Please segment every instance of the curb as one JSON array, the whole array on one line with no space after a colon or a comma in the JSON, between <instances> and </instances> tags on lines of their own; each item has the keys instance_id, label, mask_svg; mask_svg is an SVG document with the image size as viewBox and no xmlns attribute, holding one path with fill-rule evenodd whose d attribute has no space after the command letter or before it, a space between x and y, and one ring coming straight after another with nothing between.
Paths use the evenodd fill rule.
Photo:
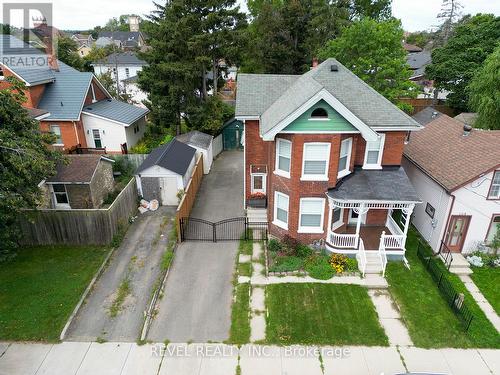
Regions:
<instances>
[{"instance_id":1,"label":"curb","mask_svg":"<svg viewBox=\"0 0 500 375\"><path fill-rule=\"evenodd\" d=\"M150 328L153 318L153 313L157 304L160 293L164 290L165 285L171 268L175 259L175 256L178 245L178 242L176 241L172 249L173 255L172 259L168 268L164 271L165 273L163 277L162 276L162 281L160 287L156 289L155 293L154 293L150 303L148 309L145 313L145 319L141 334L140 340L143 341L145 340Z\"/></svg>"},{"instance_id":2,"label":"curb","mask_svg":"<svg viewBox=\"0 0 500 375\"><path fill-rule=\"evenodd\" d=\"M83 293L78 303L71 314L62 331L59 338L60 341L63 341L70 326L73 320L77 314L88 294L89 294L98 278L100 277L103 272L105 267L114 253L117 248L112 248L109 252L105 259L91 281Z\"/></svg>"}]
</instances>

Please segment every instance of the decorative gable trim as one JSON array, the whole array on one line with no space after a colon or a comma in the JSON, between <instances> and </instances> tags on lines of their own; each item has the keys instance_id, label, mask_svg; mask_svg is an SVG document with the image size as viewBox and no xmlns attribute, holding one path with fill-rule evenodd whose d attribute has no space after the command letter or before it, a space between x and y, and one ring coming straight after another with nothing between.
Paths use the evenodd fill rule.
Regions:
<instances>
[{"instance_id":1,"label":"decorative gable trim","mask_svg":"<svg viewBox=\"0 0 500 375\"><path fill-rule=\"evenodd\" d=\"M312 97L281 121L269 131L262 135L263 140L268 141L274 140L275 136L279 133L306 111L315 104L322 99L327 103L350 123L359 130L365 140L370 141L376 141L378 138L378 134L356 116L336 98L325 89L322 89Z\"/></svg>"}]
</instances>

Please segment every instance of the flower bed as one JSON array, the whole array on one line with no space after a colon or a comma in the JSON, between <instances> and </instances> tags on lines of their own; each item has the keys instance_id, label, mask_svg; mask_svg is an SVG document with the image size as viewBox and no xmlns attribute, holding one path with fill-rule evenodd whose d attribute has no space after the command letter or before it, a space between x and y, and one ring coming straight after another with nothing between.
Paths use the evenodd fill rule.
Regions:
<instances>
[{"instance_id":1,"label":"flower bed","mask_svg":"<svg viewBox=\"0 0 500 375\"><path fill-rule=\"evenodd\" d=\"M314 250L310 247L302 244L290 237L286 236L281 242L277 240L270 240L268 244L268 267L270 276L284 276L288 275L303 276L308 275L316 279L324 280L329 279L335 276L344 276L359 275L357 260L340 254L328 254L323 251Z\"/></svg>"}]
</instances>

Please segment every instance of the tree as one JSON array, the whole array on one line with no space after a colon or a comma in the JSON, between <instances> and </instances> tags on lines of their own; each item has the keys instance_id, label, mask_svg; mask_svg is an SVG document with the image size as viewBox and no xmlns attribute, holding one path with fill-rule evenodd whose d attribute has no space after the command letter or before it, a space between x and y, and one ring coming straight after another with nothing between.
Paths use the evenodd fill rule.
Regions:
<instances>
[{"instance_id":1,"label":"tree","mask_svg":"<svg viewBox=\"0 0 500 375\"><path fill-rule=\"evenodd\" d=\"M440 27L440 32L442 44L446 44L446 43L452 32L455 22L460 18L461 14L461 9L463 9L463 5L457 0L443 0L441 10L436 17L439 19L444 19Z\"/></svg>"},{"instance_id":2,"label":"tree","mask_svg":"<svg viewBox=\"0 0 500 375\"><path fill-rule=\"evenodd\" d=\"M116 99L121 101L128 102L131 100L130 95L123 93L118 93L116 84L111 75L111 72L106 72L98 75L97 78L99 81L112 97Z\"/></svg>"},{"instance_id":3,"label":"tree","mask_svg":"<svg viewBox=\"0 0 500 375\"><path fill-rule=\"evenodd\" d=\"M54 141L53 135L40 132L38 122L30 118L27 112L20 103L26 99L23 93L24 86L17 80L8 77L9 88L0 90L0 169L1 173L0 188L0 261L10 257L18 246L20 235L17 219L23 214L22 208L36 208L40 195L38 185L42 180L49 177L55 173L55 164L61 157L58 152L52 151L49 147Z\"/></svg>"},{"instance_id":4,"label":"tree","mask_svg":"<svg viewBox=\"0 0 500 375\"><path fill-rule=\"evenodd\" d=\"M426 75L433 80L437 89L449 91L447 98L447 104L451 107L463 111L468 111L468 94L466 88L474 75L481 67L485 59L494 49L500 39L500 18L490 14L479 14L474 17L466 16L456 26L453 34L448 40L448 44L432 51L432 63L426 67Z\"/></svg>"},{"instance_id":5,"label":"tree","mask_svg":"<svg viewBox=\"0 0 500 375\"><path fill-rule=\"evenodd\" d=\"M349 69L392 102L398 104L401 108L408 109L397 100L403 97L415 97L417 92L416 87L410 80L411 72L406 62L406 53L401 44L403 36L400 20L393 19L388 21L380 22L367 18L354 23L343 31L339 38L329 41L325 48L320 52L320 57L324 59L331 57L336 58Z\"/></svg>"},{"instance_id":6,"label":"tree","mask_svg":"<svg viewBox=\"0 0 500 375\"><path fill-rule=\"evenodd\" d=\"M425 31L416 31L418 32L413 32L408 34L405 40L406 42L407 43L415 45L423 49L424 48L430 43L428 42L432 42L433 37L432 33Z\"/></svg>"},{"instance_id":7,"label":"tree","mask_svg":"<svg viewBox=\"0 0 500 375\"><path fill-rule=\"evenodd\" d=\"M78 45L75 41L68 37L59 37L57 40L57 45L58 59L70 66L76 69L81 71L85 70L85 62L79 55L77 51Z\"/></svg>"},{"instance_id":8,"label":"tree","mask_svg":"<svg viewBox=\"0 0 500 375\"><path fill-rule=\"evenodd\" d=\"M199 106L194 109L187 120L187 126L215 136L215 135L219 134L223 124L234 116L234 108L231 106L225 103L217 96L210 96L202 106Z\"/></svg>"},{"instance_id":9,"label":"tree","mask_svg":"<svg viewBox=\"0 0 500 375\"><path fill-rule=\"evenodd\" d=\"M392 13L391 4L392 0L353 0L351 3L351 17L355 19L362 19L366 17L371 18L378 21L388 20L392 17Z\"/></svg>"},{"instance_id":10,"label":"tree","mask_svg":"<svg viewBox=\"0 0 500 375\"><path fill-rule=\"evenodd\" d=\"M474 124L475 127L500 130L500 44L486 59L482 68L475 74L467 88L469 95L469 104L470 108L477 112L478 116Z\"/></svg>"},{"instance_id":11,"label":"tree","mask_svg":"<svg viewBox=\"0 0 500 375\"><path fill-rule=\"evenodd\" d=\"M327 41L338 36L342 27L349 23L350 13L350 3L346 0L309 0L269 1L261 0L257 2L248 3L254 18L249 30L249 36L250 44L241 71L260 73L299 74L308 70L312 60Z\"/></svg>"}]
</instances>

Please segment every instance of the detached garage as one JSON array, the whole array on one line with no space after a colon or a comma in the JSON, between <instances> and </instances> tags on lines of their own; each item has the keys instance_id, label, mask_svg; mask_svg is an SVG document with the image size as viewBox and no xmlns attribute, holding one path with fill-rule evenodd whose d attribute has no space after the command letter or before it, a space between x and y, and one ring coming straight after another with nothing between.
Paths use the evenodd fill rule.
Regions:
<instances>
[{"instance_id":1,"label":"detached garage","mask_svg":"<svg viewBox=\"0 0 500 375\"><path fill-rule=\"evenodd\" d=\"M195 165L196 159L196 149L174 139L172 141L153 150L139 167L136 171L136 180L139 193L144 199L149 200L156 199L163 205L172 205L176 206L178 203L178 194L179 190L184 190L188 183Z\"/></svg>"},{"instance_id":2,"label":"detached garage","mask_svg":"<svg viewBox=\"0 0 500 375\"><path fill-rule=\"evenodd\" d=\"M213 159L213 138L211 135L195 130L187 133L176 136L177 140L190 146L196 149L198 154L202 154L203 158L204 174L208 174L211 168L212 163Z\"/></svg>"}]
</instances>

